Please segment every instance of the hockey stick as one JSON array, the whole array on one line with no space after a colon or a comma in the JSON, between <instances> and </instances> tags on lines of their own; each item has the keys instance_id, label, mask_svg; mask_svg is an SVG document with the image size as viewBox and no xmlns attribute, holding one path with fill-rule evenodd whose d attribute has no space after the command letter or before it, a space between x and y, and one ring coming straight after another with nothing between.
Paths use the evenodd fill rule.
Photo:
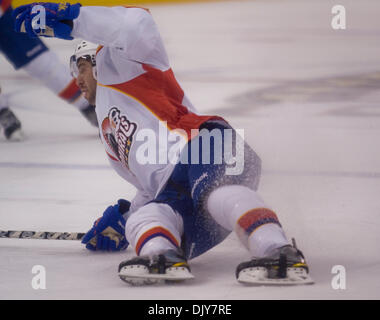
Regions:
<instances>
[{"instance_id":1,"label":"hockey stick","mask_svg":"<svg viewBox=\"0 0 380 320\"><path fill-rule=\"evenodd\" d=\"M0 230L0 238L7 238L30 239L34 239L57 240L80 240L84 237L85 233L57 232L48 232L26 231L16 231L10 230L6 231Z\"/></svg>"}]
</instances>

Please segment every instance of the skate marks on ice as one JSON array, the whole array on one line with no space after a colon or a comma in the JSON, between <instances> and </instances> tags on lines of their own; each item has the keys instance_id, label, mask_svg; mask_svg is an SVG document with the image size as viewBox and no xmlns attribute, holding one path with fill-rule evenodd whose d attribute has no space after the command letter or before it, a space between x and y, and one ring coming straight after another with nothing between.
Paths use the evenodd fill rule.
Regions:
<instances>
[{"instance_id":1,"label":"skate marks on ice","mask_svg":"<svg viewBox=\"0 0 380 320\"><path fill-rule=\"evenodd\" d=\"M372 272L380 265L380 261L375 265L362 265L353 261L338 259L341 264L348 266L348 288L343 292L334 291L331 287L331 281L333 277L330 271L332 263L337 262L329 256L321 260L318 254L310 256L311 275L316 283L312 286L260 286L244 285L237 282L234 273L237 263L247 255L236 244L233 236L205 255L190 261L190 265L195 278L190 281L166 284L158 284L149 287L149 291L144 287L128 287L119 278L117 272L117 264L125 258L131 258L135 255L130 248L126 251L114 253L88 252L77 243L53 241L42 242L38 240L20 240L4 239L1 243L1 250L6 258L0 265L0 271L8 276L0 279L0 297L4 298L33 299L47 298L72 299L92 298L129 299L152 299L159 297L163 299L232 299L259 299L316 298L333 298L349 296L360 294L368 283L367 271ZM33 276L31 270L34 265L42 265L46 268L47 280L47 290L31 290L30 282ZM368 297L374 294L369 292Z\"/></svg>"},{"instance_id":2,"label":"skate marks on ice","mask_svg":"<svg viewBox=\"0 0 380 320\"><path fill-rule=\"evenodd\" d=\"M291 80L260 89L255 89L230 97L227 101L226 106L213 110L215 112L222 112L227 116L246 115L250 114L253 110L269 105L287 103L293 104L312 103L320 103L320 104L332 102L350 102L358 100L362 97L376 91L380 88L380 71L374 71L376 72L331 77L301 80ZM380 112L377 106L366 105L364 109L360 106L340 108L333 110L328 110L326 115L335 116L370 117L380 117Z\"/></svg>"},{"instance_id":3,"label":"skate marks on ice","mask_svg":"<svg viewBox=\"0 0 380 320\"><path fill-rule=\"evenodd\" d=\"M263 170L263 176L268 175L281 177L281 176L304 177L311 177L344 178L367 179L380 179L380 172L375 172L367 171L369 172L361 171L350 172L348 171L311 171L289 170Z\"/></svg>"},{"instance_id":4,"label":"skate marks on ice","mask_svg":"<svg viewBox=\"0 0 380 320\"><path fill-rule=\"evenodd\" d=\"M83 164L77 164L55 163L48 163L26 162L7 162L3 161L5 162L0 162L0 168L17 169L47 169L70 170L80 170L80 171L84 170L97 171L101 170L112 171L112 169L109 165Z\"/></svg>"}]
</instances>

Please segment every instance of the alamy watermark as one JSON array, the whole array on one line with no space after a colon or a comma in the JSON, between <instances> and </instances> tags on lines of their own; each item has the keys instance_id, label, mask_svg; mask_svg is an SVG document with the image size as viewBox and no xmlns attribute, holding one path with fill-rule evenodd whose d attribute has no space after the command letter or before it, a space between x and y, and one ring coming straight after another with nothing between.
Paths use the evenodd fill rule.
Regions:
<instances>
[{"instance_id":1,"label":"alamy watermark","mask_svg":"<svg viewBox=\"0 0 380 320\"><path fill-rule=\"evenodd\" d=\"M213 125L209 122L204 128L198 129L191 129L185 130L181 128L174 128L165 121L158 121L158 125L153 128L142 127L139 123L132 120L116 106L112 106L109 111L108 117L103 120L101 127L102 134L104 141L112 150L117 159L129 167L131 149L133 148L133 156L139 165L182 164L205 164L222 165L225 169L225 175L239 175L244 171L245 157L245 153L244 130L230 128L224 123L217 122Z\"/></svg>"},{"instance_id":2,"label":"alamy watermark","mask_svg":"<svg viewBox=\"0 0 380 320\"><path fill-rule=\"evenodd\" d=\"M40 265L34 265L32 268L32 274L35 274L35 276L33 276L31 283L32 288L35 290L44 289L42 290L46 289L46 269L44 266Z\"/></svg>"},{"instance_id":3,"label":"alamy watermark","mask_svg":"<svg viewBox=\"0 0 380 320\"><path fill-rule=\"evenodd\" d=\"M46 10L44 6L40 5L34 5L32 8L31 13L32 15L35 14L32 19L31 25L34 30L41 30L41 34L42 32L43 34L46 29Z\"/></svg>"},{"instance_id":4,"label":"alamy watermark","mask_svg":"<svg viewBox=\"0 0 380 320\"><path fill-rule=\"evenodd\" d=\"M333 15L333 17L331 23L331 27L335 30L345 30L346 28L346 10L344 6L342 5L336 5L332 7L331 12Z\"/></svg>"},{"instance_id":5,"label":"alamy watermark","mask_svg":"<svg viewBox=\"0 0 380 320\"><path fill-rule=\"evenodd\" d=\"M331 282L331 285L334 290L345 290L346 288L346 270L344 266L340 265L336 265L332 267L331 273L334 274L334 275Z\"/></svg>"},{"instance_id":6,"label":"alamy watermark","mask_svg":"<svg viewBox=\"0 0 380 320\"><path fill-rule=\"evenodd\" d=\"M160 121L158 136L155 130L147 128L142 129L137 132L135 137L136 141L141 142L136 150L136 158L139 164L165 164L170 163L175 164L179 163L184 164L205 164L226 165L226 175L238 175L242 173L244 169L244 130L240 129L214 129L210 130L205 128L201 129L191 129L190 137L183 129L177 129L171 132L167 128L166 122Z\"/></svg>"}]
</instances>

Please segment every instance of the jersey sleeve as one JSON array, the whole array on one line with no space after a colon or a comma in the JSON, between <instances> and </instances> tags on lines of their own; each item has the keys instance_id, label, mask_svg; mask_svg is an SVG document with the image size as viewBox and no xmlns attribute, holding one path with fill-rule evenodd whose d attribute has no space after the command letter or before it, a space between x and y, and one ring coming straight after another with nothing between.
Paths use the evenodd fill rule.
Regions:
<instances>
[{"instance_id":1,"label":"jersey sleeve","mask_svg":"<svg viewBox=\"0 0 380 320\"><path fill-rule=\"evenodd\" d=\"M153 199L153 196L149 194L143 189L141 187L135 177L126 170L123 170L122 166L120 162L109 159L110 164L117 174L134 186L137 190L137 191L134 197L131 201L131 205L129 211L123 215L126 220L129 216L131 214L147 203Z\"/></svg>"},{"instance_id":2,"label":"jersey sleeve","mask_svg":"<svg viewBox=\"0 0 380 320\"><path fill-rule=\"evenodd\" d=\"M143 206L148 202L152 200L152 197L147 194L142 190L137 190L137 192L135 196L131 202L130 211L129 209L129 214L131 214Z\"/></svg>"},{"instance_id":3,"label":"jersey sleeve","mask_svg":"<svg viewBox=\"0 0 380 320\"><path fill-rule=\"evenodd\" d=\"M164 65L168 65L168 59L157 27L151 15L146 9L131 7L104 7L90 6L81 8L79 17L74 20L73 30L71 35L76 38L80 38L103 46L116 48L120 53L120 55L128 59L143 63Z\"/></svg>"}]
</instances>

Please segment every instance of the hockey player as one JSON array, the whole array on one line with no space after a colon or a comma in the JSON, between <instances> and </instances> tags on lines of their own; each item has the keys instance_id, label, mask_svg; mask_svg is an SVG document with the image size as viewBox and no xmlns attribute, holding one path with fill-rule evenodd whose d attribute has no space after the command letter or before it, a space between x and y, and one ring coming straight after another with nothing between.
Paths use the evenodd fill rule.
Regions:
<instances>
[{"instance_id":1,"label":"hockey player","mask_svg":"<svg viewBox=\"0 0 380 320\"><path fill-rule=\"evenodd\" d=\"M94 106L89 104L82 96L80 90L71 76L68 66L61 63L57 56L50 50L46 46L39 38L32 39L26 35L14 31L14 19L12 16L11 0L0 0L0 50L13 66L16 70L21 68L27 72L32 77L37 79L61 98L69 103L74 105L93 126L97 126L95 110ZM0 91L0 125L7 140L22 140L21 123L9 107L7 97Z\"/></svg>"},{"instance_id":2,"label":"hockey player","mask_svg":"<svg viewBox=\"0 0 380 320\"><path fill-rule=\"evenodd\" d=\"M6 138L7 139L17 141L22 140L23 136L21 132L21 123L9 107L8 104L7 98L1 91L1 86L0 89L0 129L2 129Z\"/></svg>"},{"instance_id":3,"label":"hockey player","mask_svg":"<svg viewBox=\"0 0 380 320\"><path fill-rule=\"evenodd\" d=\"M261 169L261 160L223 118L198 114L181 88L175 78L157 28L148 10L134 7L83 7L79 4L68 4L38 3L46 8L46 29L33 29L31 22L35 16L31 11L33 5L22 6L16 9L16 31L24 30L30 35L53 36L64 39L81 38L86 40L79 44L71 60L72 71L77 74L77 83L90 103L96 103L96 111L101 130L101 138L111 165L124 179L136 186L137 194L131 202L122 199L115 205L109 206L82 240L90 250L123 250L130 244L136 252L136 257L122 262L119 266L119 277L130 284L149 284L164 280L192 279L188 261L220 243L231 231L235 231L242 244L249 250L252 260L239 264L236 271L237 279L242 282L296 284L312 282L308 274L308 267L301 252L288 241L276 214L257 193ZM234 171L230 149L236 150L236 158L243 160L243 166ZM88 41L99 44L98 49Z\"/></svg>"}]
</instances>

